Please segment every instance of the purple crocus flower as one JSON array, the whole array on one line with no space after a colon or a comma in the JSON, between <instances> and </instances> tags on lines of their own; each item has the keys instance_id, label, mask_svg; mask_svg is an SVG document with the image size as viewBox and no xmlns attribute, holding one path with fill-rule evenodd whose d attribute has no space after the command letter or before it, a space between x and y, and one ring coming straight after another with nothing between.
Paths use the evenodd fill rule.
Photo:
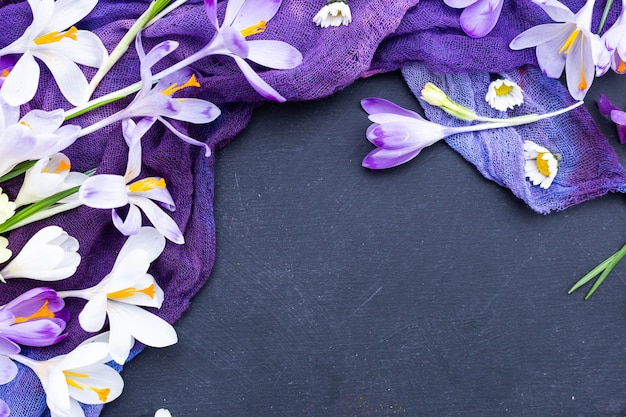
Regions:
<instances>
[{"instance_id":1,"label":"purple crocus flower","mask_svg":"<svg viewBox=\"0 0 626 417\"><path fill-rule=\"evenodd\" d=\"M0 308L0 338L17 344L40 347L54 344L65 338L67 334L62 334L69 319L69 312L65 307L64 300L58 296L56 292L49 288L42 287L29 290Z\"/></svg>"},{"instance_id":2,"label":"purple crocus flower","mask_svg":"<svg viewBox=\"0 0 626 417\"><path fill-rule=\"evenodd\" d=\"M621 144L626 144L626 112L623 111L614 106L608 99L607 97L600 93L600 98L597 103L599 111L603 116L608 117L615 123L617 130L618 134L618 138Z\"/></svg>"},{"instance_id":3,"label":"purple crocus flower","mask_svg":"<svg viewBox=\"0 0 626 417\"><path fill-rule=\"evenodd\" d=\"M52 345L65 338L67 334L62 334L69 319L69 311L64 308L64 300L58 296L54 290L42 287L29 290L0 308L0 384L8 383L17 375L18 369L14 362L5 355L12 355L20 352L19 344L39 347ZM0 399L0 417L9 414L3 414L8 408Z\"/></svg>"},{"instance_id":4,"label":"purple crocus flower","mask_svg":"<svg viewBox=\"0 0 626 417\"><path fill-rule=\"evenodd\" d=\"M10 414L10 410L8 406L4 400L0 399L0 417L8 417Z\"/></svg>"},{"instance_id":5,"label":"purple crocus flower","mask_svg":"<svg viewBox=\"0 0 626 417\"><path fill-rule=\"evenodd\" d=\"M460 19L461 26L465 33L474 38L478 38L486 36L495 26L500 16L504 0L443 0L447 5L454 8L463 8Z\"/></svg>"}]
</instances>

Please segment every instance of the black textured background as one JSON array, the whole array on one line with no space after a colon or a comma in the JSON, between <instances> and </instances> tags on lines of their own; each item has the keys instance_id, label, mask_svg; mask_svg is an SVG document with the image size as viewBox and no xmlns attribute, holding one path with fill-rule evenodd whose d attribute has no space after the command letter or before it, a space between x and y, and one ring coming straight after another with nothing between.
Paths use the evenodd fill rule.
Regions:
<instances>
[{"instance_id":1,"label":"black textured background","mask_svg":"<svg viewBox=\"0 0 626 417\"><path fill-rule=\"evenodd\" d=\"M548 216L535 214L507 190L487 180L443 142L430 147L409 164L382 172L367 171L359 162L372 147L363 136L369 123L359 104L361 98L378 95L415 110L419 107L398 72L362 80L329 98L313 102L264 105L241 136L217 154L216 185L217 260L212 276L176 327L181 342L166 349L148 349L124 368L125 394L104 408L103 417L149 417L160 407L168 407L175 417L253 416L626 416L626 263L617 267L589 302L582 299L588 287L569 297L565 291L582 275L626 242L626 205L623 195L612 194ZM618 105L626 108L626 79L608 75L596 81L586 101L592 110L599 91L605 93ZM618 144L614 128L605 121L602 127L626 164L626 148Z\"/></svg>"}]
</instances>

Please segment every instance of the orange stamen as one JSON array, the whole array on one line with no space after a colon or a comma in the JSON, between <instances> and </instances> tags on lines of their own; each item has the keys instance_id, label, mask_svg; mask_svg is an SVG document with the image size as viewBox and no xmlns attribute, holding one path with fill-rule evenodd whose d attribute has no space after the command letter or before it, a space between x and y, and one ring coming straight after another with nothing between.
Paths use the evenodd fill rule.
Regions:
<instances>
[{"instance_id":1,"label":"orange stamen","mask_svg":"<svg viewBox=\"0 0 626 417\"><path fill-rule=\"evenodd\" d=\"M131 192L144 192L153 190L155 188L166 188L166 184L164 179L162 178L149 177L142 180L137 181L133 183L128 186L128 190Z\"/></svg>"},{"instance_id":2,"label":"orange stamen","mask_svg":"<svg viewBox=\"0 0 626 417\"><path fill-rule=\"evenodd\" d=\"M150 286L143 289L137 289L133 287L130 287L119 291L113 292L107 294L107 298L112 299L116 299L132 297L138 293L142 293L148 296L153 299L156 294L155 284L151 284Z\"/></svg>"},{"instance_id":3,"label":"orange stamen","mask_svg":"<svg viewBox=\"0 0 626 417\"><path fill-rule=\"evenodd\" d=\"M564 43L559 51L559 54L562 53L568 54L573 46L575 41L580 33L580 29L575 29L569 36Z\"/></svg>"},{"instance_id":4,"label":"orange stamen","mask_svg":"<svg viewBox=\"0 0 626 417\"><path fill-rule=\"evenodd\" d=\"M578 88L580 90L584 90L586 89L588 85L585 78L584 71L584 65L582 65L581 68L581 79L579 83Z\"/></svg>"},{"instance_id":5,"label":"orange stamen","mask_svg":"<svg viewBox=\"0 0 626 417\"><path fill-rule=\"evenodd\" d=\"M245 37L246 37L264 32L266 28L266 22L265 20L261 20L256 24L243 29L239 32Z\"/></svg>"},{"instance_id":6,"label":"orange stamen","mask_svg":"<svg viewBox=\"0 0 626 417\"><path fill-rule=\"evenodd\" d=\"M26 317L16 317L14 320L14 324L26 322L32 320L43 318L55 318L54 312L50 311L48 307L48 300L45 300L44 304L34 313Z\"/></svg>"},{"instance_id":7,"label":"orange stamen","mask_svg":"<svg viewBox=\"0 0 626 417\"><path fill-rule=\"evenodd\" d=\"M3 69L1 73L0 72L0 77L3 77L4 78L8 76L10 72L8 69Z\"/></svg>"},{"instance_id":8,"label":"orange stamen","mask_svg":"<svg viewBox=\"0 0 626 417\"><path fill-rule=\"evenodd\" d=\"M170 96L176 92L188 87L199 87L201 86L197 80L195 76L195 74L192 74L190 78L183 85L179 86L175 83L172 84L164 90L163 89L162 94L169 96Z\"/></svg>"},{"instance_id":9,"label":"orange stamen","mask_svg":"<svg viewBox=\"0 0 626 417\"><path fill-rule=\"evenodd\" d=\"M91 390L95 392L98 396L99 400L103 403L105 403L106 402L111 390L108 388L99 389L92 387L90 387Z\"/></svg>"},{"instance_id":10,"label":"orange stamen","mask_svg":"<svg viewBox=\"0 0 626 417\"><path fill-rule=\"evenodd\" d=\"M68 38L74 40L78 39L77 33L78 31L76 27L73 26L65 32L61 33L54 31L36 38L33 42L38 45L54 43L58 42L65 38Z\"/></svg>"},{"instance_id":11,"label":"orange stamen","mask_svg":"<svg viewBox=\"0 0 626 417\"><path fill-rule=\"evenodd\" d=\"M625 71L626 73L626 64L623 60L619 59L620 62L616 70L616 72L619 74L623 74Z\"/></svg>"}]
</instances>

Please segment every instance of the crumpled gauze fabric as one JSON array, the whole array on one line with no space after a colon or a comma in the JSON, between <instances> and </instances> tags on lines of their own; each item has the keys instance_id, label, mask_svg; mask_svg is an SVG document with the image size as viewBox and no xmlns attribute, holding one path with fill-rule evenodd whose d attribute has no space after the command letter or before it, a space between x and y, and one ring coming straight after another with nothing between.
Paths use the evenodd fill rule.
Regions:
<instances>
[{"instance_id":1,"label":"crumpled gauze fabric","mask_svg":"<svg viewBox=\"0 0 626 417\"><path fill-rule=\"evenodd\" d=\"M595 125L585 107L581 106L569 112L552 118L520 126L453 135L447 138L446 142L479 170L487 178L509 189L535 211L542 213L563 209L609 192L621 191L626 186L626 172L620 164L614 149ZM419 99L424 83L432 82L444 90L450 98L484 116L502 119L502 113L490 107L485 98L488 85L493 80L489 72L475 72L456 74L435 74L420 64L412 63L402 67L403 76L412 91ZM529 66L498 74L517 83L525 91L525 102L506 115L542 114L561 109L575 103L563 85L557 80L544 77L538 67ZM547 190L533 184L525 179L523 146L524 140L530 140L562 156L558 172L551 186ZM447 126L464 126L468 124L421 100L428 120Z\"/></svg>"},{"instance_id":2,"label":"crumpled gauze fabric","mask_svg":"<svg viewBox=\"0 0 626 417\"><path fill-rule=\"evenodd\" d=\"M284 0L276 16L268 22L265 31L254 38L282 40L299 49L303 55L303 64L291 70L272 70L254 65L260 76L289 100L310 100L330 95L364 76L397 69L411 61L417 61L437 73L461 73L477 71L505 71L536 62L533 50L510 51L507 44L517 34L534 24L548 22L546 14L530 1L506 0L501 20L490 37L473 41L460 30L458 19L461 11L447 7L441 0L350 0L353 20L349 26L321 29L311 19L327 0ZM215 231L212 208L215 154L206 159L200 148L187 145L158 123L143 138L143 176L163 176L177 206L172 216L184 233L185 245L167 244L163 254L151 265L150 272L165 291L163 307L155 313L172 324L188 307L191 298L208 279L215 255ZM230 57L210 57L193 64L202 87L179 93L210 100L220 107L222 114L215 122L200 126L175 125L184 133L209 144L214 151L223 147L247 125L253 110L264 101L250 86ZM110 211L80 208L11 232L8 247L16 254L34 233L45 225L57 224L79 240L82 261L75 275L66 280L48 284L56 290L82 289L95 285L109 272L125 239L112 225ZM143 44L146 51L161 41L172 39L181 43L178 49L155 66L154 71L159 71L200 49L213 37L214 31L207 18L201 0L191 0L144 31ZM83 138L66 150L76 172L97 168L98 173L124 174L128 152L118 123ZM137 17L148 7L149 0L100 0L93 12L75 26L96 32L110 53ZM0 397L9 403L13 416L48 416L43 389L34 374L21 366L17 380L0 387ZM19 37L33 19L26 1L7 0L0 3L0 47L4 47ZM24 354L35 359L44 359L66 353L91 335L81 329L76 318L86 302L69 298L66 303L73 317L68 324L68 338L53 347L24 349ZM139 81L138 60L133 45L95 92L97 97ZM41 89L32 102L22 108L23 114L33 107L48 110L71 107L60 94L47 69L42 68ZM71 121L84 127L123 108L132 98L128 98L93 111ZM0 303L6 303L28 289L42 285L35 281L15 279L4 285ZM542 200L539 194L534 197L541 212L570 205ZM14 199L19 187L19 179L3 185L3 189ZM85 414L89 417L98 416L102 406L84 406ZM560 141L555 147L569 158L575 152ZM514 182L521 179L517 171L514 178L498 179L501 184L514 188ZM556 186L571 186L565 165L563 179L558 179ZM583 0L565 1L574 11L583 4ZM226 1L218 3L218 17L223 18ZM576 114L584 124L593 122L579 110ZM591 197L599 193L591 186L581 192ZM539 190L521 188L516 195L533 194ZM542 95L537 101L537 108L549 108ZM484 164L485 174L495 179L499 176ZM85 69L89 79L96 72L92 69ZM527 85L529 95L536 91ZM582 153L581 160L590 156Z\"/></svg>"},{"instance_id":3,"label":"crumpled gauze fabric","mask_svg":"<svg viewBox=\"0 0 626 417\"><path fill-rule=\"evenodd\" d=\"M322 5L313 1L285 0L277 14L267 25L267 30L254 38L280 40L290 43L304 54L302 66L290 71L272 70L255 66L263 78L289 100L304 100L327 96L350 84L369 68L377 46L396 29L408 9L419 0L395 0L389 3L376 0L352 1L352 11L357 17L351 26L324 30L313 23L312 18ZM176 204L176 211L170 214L184 233L185 245L176 245L168 242L163 253L152 265L149 271L164 290L165 298L162 308L154 312L171 323L177 320L188 306L191 299L208 279L215 257L215 228L212 207L215 156L205 157L202 149L185 144L157 122L143 139L143 165L141 176L163 176ZM187 89L178 95L206 98L219 106L223 114L214 122L202 126L175 124L184 133L208 143L213 150L223 147L246 126L254 108L264 101L251 87L230 57L210 57L192 65L202 86L196 89ZM9 248L16 254L34 233L45 225L56 224L78 239L82 261L75 275L65 280L45 284L57 290L82 289L95 285L109 272L125 239L113 226L110 211L81 207L75 210L19 229L8 234ZM143 32L143 44L146 51L161 41L170 39L180 42L180 48L154 67L155 73L198 50L212 38L214 31L208 20L201 0L191 0ZM72 169L81 172L94 168L100 173L123 174L126 166L127 148L118 123L80 139L65 151L72 162ZM93 12L75 26L90 30L98 35L110 53L134 21L149 5L149 0L133 1L100 0ZM16 379L0 388L0 397L8 403L12 416L33 417L49 415L40 382L31 370L19 365L20 371ZM92 335L80 329L77 317L86 301L70 298L67 305L72 315L67 327L68 337L57 345L47 348L23 348L23 355L40 360L66 353ZM4 47L20 36L33 19L27 1L2 1L0 8L0 47ZM132 46L96 91L94 98L139 81L138 59ZM22 107L22 114L35 107L48 110L73 107L61 96L47 69L42 65L41 89L32 102ZM123 108L132 98L128 98L93 111L70 122L86 126ZM37 281L16 279L3 286L0 304L4 304L28 289L43 285ZM3 185L3 190L15 199L20 183L16 180ZM83 406L87 417L99 416L102 406ZM218 6L220 21L227 2L221 1ZM89 80L96 72L92 69L85 69ZM142 348L136 346L133 355Z\"/></svg>"}]
</instances>

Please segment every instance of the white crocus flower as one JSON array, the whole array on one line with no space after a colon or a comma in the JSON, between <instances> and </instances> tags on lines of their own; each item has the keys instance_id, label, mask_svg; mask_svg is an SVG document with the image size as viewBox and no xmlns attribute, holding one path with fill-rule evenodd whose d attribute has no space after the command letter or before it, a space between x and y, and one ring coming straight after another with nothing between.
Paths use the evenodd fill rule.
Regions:
<instances>
[{"instance_id":1,"label":"white crocus flower","mask_svg":"<svg viewBox=\"0 0 626 417\"><path fill-rule=\"evenodd\" d=\"M177 336L173 327L164 320L140 307L141 306L160 308L164 297L163 291L158 285L152 275L147 272L151 262L160 255L165 245L165 239L155 228L144 227L136 234L129 237L122 248L110 273L97 285L88 289L59 292L60 297L76 297L89 300L79 315L79 322L85 331L96 332L103 328L107 315L109 320L110 334L109 340L111 356L117 363L124 364L136 339L147 346L158 347L169 346L177 342Z\"/></svg>"},{"instance_id":2,"label":"white crocus flower","mask_svg":"<svg viewBox=\"0 0 626 417\"><path fill-rule=\"evenodd\" d=\"M505 111L509 109L513 109L515 106L520 105L524 102L523 91L516 83L507 79L497 79L490 83L488 87L488 91L485 98L491 107L500 111Z\"/></svg>"},{"instance_id":3,"label":"white crocus flower","mask_svg":"<svg viewBox=\"0 0 626 417\"><path fill-rule=\"evenodd\" d=\"M592 14L595 0L588 0L584 6L575 14L558 0L532 0L538 5L557 23L541 24L527 30L515 37L509 45L511 49L518 50L536 46L536 53L539 66L548 77L559 79L565 69L568 89L572 97L578 100L583 100L594 79L596 67L600 60L603 47L599 36L591 32Z\"/></svg>"},{"instance_id":4,"label":"white crocus flower","mask_svg":"<svg viewBox=\"0 0 626 417\"><path fill-rule=\"evenodd\" d=\"M8 247L8 241L9 240L4 237L0 236L0 263L2 263L11 258L12 252Z\"/></svg>"},{"instance_id":5,"label":"white crocus flower","mask_svg":"<svg viewBox=\"0 0 626 417\"><path fill-rule=\"evenodd\" d=\"M148 177L137 181L133 181L139 174L141 170L141 137L155 119L148 117L136 124L131 120L125 120L123 126L123 133L129 148L129 157L125 176L108 174L96 175L87 179L81 186L78 195L79 200L89 207L105 209L112 209L112 215L113 223L120 232L127 236L136 234L140 228L142 223L141 210L158 231L171 241L178 244L184 244L184 237L177 225L153 200L157 201L171 211L175 211L175 204L166 187L165 179L158 177ZM129 205L129 210L126 219L122 220L115 209Z\"/></svg>"},{"instance_id":6,"label":"white crocus flower","mask_svg":"<svg viewBox=\"0 0 626 417\"><path fill-rule=\"evenodd\" d=\"M40 159L35 165L26 171L23 183L15 200L17 207L39 201L54 194L82 184L89 176L76 172L70 172L71 164L69 158L61 153L57 153L49 157ZM62 203L78 200L77 195L74 194L68 198L60 201Z\"/></svg>"},{"instance_id":7,"label":"white crocus flower","mask_svg":"<svg viewBox=\"0 0 626 417\"><path fill-rule=\"evenodd\" d=\"M2 188L0 188L0 224L4 223L4 222L15 214L16 204L13 202L11 202L6 194L2 192Z\"/></svg>"},{"instance_id":8,"label":"white crocus flower","mask_svg":"<svg viewBox=\"0 0 626 417\"><path fill-rule=\"evenodd\" d=\"M90 404L103 404L115 400L121 393L124 385L123 380L116 370L104 364L110 360L108 343L87 340L66 355L62 355L43 361L37 361L18 354L9 355L10 358L32 369L39 378L46 394L46 401L49 408L51 417L86 417L79 403Z\"/></svg>"},{"instance_id":9,"label":"white crocus flower","mask_svg":"<svg viewBox=\"0 0 626 417\"><path fill-rule=\"evenodd\" d=\"M154 416L155 417L172 417L170 412L168 411L170 410L164 409L163 408L158 410L157 410Z\"/></svg>"},{"instance_id":10,"label":"white crocus flower","mask_svg":"<svg viewBox=\"0 0 626 417\"><path fill-rule=\"evenodd\" d=\"M0 271L0 280L15 278L28 278L43 281L55 281L67 278L74 274L81 258L77 251L79 247L78 241L58 226L47 226L33 235L14 259Z\"/></svg>"},{"instance_id":11,"label":"white crocus flower","mask_svg":"<svg viewBox=\"0 0 626 417\"><path fill-rule=\"evenodd\" d=\"M4 81L0 92L0 96L11 105L19 105L27 102L34 97L39 83L40 69L35 57L41 60L49 69L66 99L73 105L80 105L88 100L88 82L77 64L100 68L107 60L107 52L100 39L89 31L79 30L73 25L85 17L97 5L97 0L28 0L33 16L33 21L20 38L0 50L0 56L11 54L23 54Z\"/></svg>"},{"instance_id":12,"label":"white crocus flower","mask_svg":"<svg viewBox=\"0 0 626 417\"><path fill-rule=\"evenodd\" d=\"M64 111L60 109L51 111L33 110L29 112L20 119L20 107L12 106L0 99L0 176L7 174L19 163L29 160L36 160L47 157L68 147L77 139L81 128L75 125L62 125L64 121Z\"/></svg>"},{"instance_id":13,"label":"white crocus flower","mask_svg":"<svg viewBox=\"0 0 626 417\"><path fill-rule=\"evenodd\" d=\"M349 25L352 21L351 10L346 0L329 0L323 8L314 16L313 21L315 24L324 28L331 26Z\"/></svg>"}]
</instances>

